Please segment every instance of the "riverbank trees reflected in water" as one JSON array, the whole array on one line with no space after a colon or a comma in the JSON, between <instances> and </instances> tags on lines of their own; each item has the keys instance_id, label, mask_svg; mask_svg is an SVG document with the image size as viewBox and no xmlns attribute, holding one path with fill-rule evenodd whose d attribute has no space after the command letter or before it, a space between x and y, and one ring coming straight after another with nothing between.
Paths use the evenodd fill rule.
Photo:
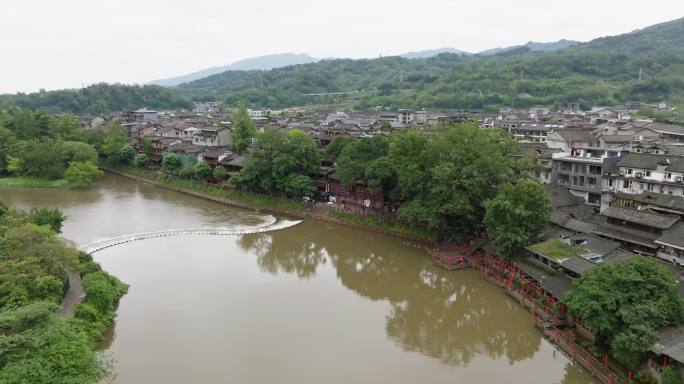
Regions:
<instances>
[{"instance_id":1,"label":"riverbank trees reflected in water","mask_svg":"<svg viewBox=\"0 0 684 384\"><path fill-rule=\"evenodd\" d=\"M416 352L439 359L442 363L454 366L468 365L477 355L483 354L495 359L505 358L511 363L531 358L540 348L541 336L532 325L528 313L496 287L480 280L479 274L472 270L450 272L434 267L429 257L417 256L415 250L398 242L385 242L377 241L381 236L373 234L358 235L358 231L337 227L333 230L321 223L302 223L299 229L309 234L306 239L294 238L285 231L241 236L238 240L240 247L255 254L258 264L263 271L273 274L286 273L307 279L311 278L329 262L344 286L362 296L374 300L387 300L390 306L385 325L387 336L405 350ZM316 238L325 238L325 246L316 242Z\"/></svg>"}]
</instances>

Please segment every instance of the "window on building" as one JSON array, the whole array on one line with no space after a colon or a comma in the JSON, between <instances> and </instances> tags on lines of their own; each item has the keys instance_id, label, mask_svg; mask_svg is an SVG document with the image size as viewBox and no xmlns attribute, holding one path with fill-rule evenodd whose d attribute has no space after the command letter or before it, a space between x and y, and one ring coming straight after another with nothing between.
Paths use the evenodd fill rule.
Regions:
<instances>
[{"instance_id":1,"label":"window on building","mask_svg":"<svg viewBox=\"0 0 684 384\"><path fill-rule=\"evenodd\" d=\"M592 177L588 177L590 178L587 178L587 184L590 186L595 186L597 181L597 179Z\"/></svg>"},{"instance_id":2,"label":"window on building","mask_svg":"<svg viewBox=\"0 0 684 384\"><path fill-rule=\"evenodd\" d=\"M627 174L630 175L632 174L632 169L627 168L629 169L627 169Z\"/></svg>"},{"instance_id":3,"label":"window on building","mask_svg":"<svg viewBox=\"0 0 684 384\"><path fill-rule=\"evenodd\" d=\"M652 176L651 175L651 171L650 170L646 170L645 172L645 176L648 177Z\"/></svg>"},{"instance_id":4,"label":"window on building","mask_svg":"<svg viewBox=\"0 0 684 384\"><path fill-rule=\"evenodd\" d=\"M579 179L579 186L584 186L585 182L585 180L584 176L580 176Z\"/></svg>"},{"instance_id":5,"label":"window on building","mask_svg":"<svg viewBox=\"0 0 684 384\"><path fill-rule=\"evenodd\" d=\"M576 185L578 184L578 180L577 176L573 176L572 179L572 185Z\"/></svg>"},{"instance_id":6,"label":"window on building","mask_svg":"<svg viewBox=\"0 0 684 384\"><path fill-rule=\"evenodd\" d=\"M600 205L601 201L601 195L599 194L593 193L589 193L588 196L588 203L594 205Z\"/></svg>"},{"instance_id":7,"label":"window on building","mask_svg":"<svg viewBox=\"0 0 684 384\"><path fill-rule=\"evenodd\" d=\"M670 179L672 178L672 174L671 172L667 172L666 174L665 172L665 179Z\"/></svg>"},{"instance_id":8,"label":"window on building","mask_svg":"<svg viewBox=\"0 0 684 384\"><path fill-rule=\"evenodd\" d=\"M650 182L647 186L648 191L654 191L655 189L655 184L651 183Z\"/></svg>"},{"instance_id":9,"label":"window on building","mask_svg":"<svg viewBox=\"0 0 684 384\"><path fill-rule=\"evenodd\" d=\"M632 183L628 180L624 180L623 188L627 189L630 188L630 183Z\"/></svg>"},{"instance_id":10,"label":"window on building","mask_svg":"<svg viewBox=\"0 0 684 384\"><path fill-rule=\"evenodd\" d=\"M609 179L608 182L608 186L611 187L613 186L613 179Z\"/></svg>"},{"instance_id":11,"label":"window on building","mask_svg":"<svg viewBox=\"0 0 684 384\"><path fill-rule=\"evenodd\" d=\"M601 166L591 165L589 167L589 173L595 175L600 175L601 173Z\"/></svg>"}]
</instances>

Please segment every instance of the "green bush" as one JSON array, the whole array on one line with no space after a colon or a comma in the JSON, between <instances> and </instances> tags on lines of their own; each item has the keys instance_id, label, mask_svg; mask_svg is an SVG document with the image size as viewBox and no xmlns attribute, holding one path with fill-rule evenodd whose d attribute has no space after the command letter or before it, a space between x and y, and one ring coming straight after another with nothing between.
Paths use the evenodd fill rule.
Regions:
<instances>
[{"instance_id":1,"label":"green bush","mask_svg":"<svg viewBox=\"0 0 684 384\"><path fill-rule=\"evenodd\" d=\"M667 367L663 369L661 379L661 384L682 384L682 380L681 377L679 373L675 368L671 367Z\"/></svg>"},{"instance_id":2,"label":"green bush","mask_svg":"<svg viewBox=\"0 0 684 384\"><path fill-rule=\"evenodd\" d=\"M149 157L145 154L139 154L134 157L133 165L139 168L143 168L147 166L150 162L150 161Z\"/></svg>"}]
</instances>

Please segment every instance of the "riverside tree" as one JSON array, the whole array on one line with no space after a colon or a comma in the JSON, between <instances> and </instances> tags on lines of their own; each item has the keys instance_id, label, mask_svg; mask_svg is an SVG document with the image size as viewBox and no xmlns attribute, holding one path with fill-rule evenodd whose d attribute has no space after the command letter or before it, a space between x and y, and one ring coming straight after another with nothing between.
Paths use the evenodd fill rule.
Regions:
<instances>
[{"instance_id":1,"label":"riverside tree","mask_svg":"<svg viewBox=\"0 0 684 384\"><path fill-rule=\"evenodd\" d=\"M29 214L14 209L0 215L0 266L2 283L0 289L0 343L3 347L0 362L0 383L59 383L90 384L98 381L107 369L96 357L92 349L104 330L111 321L116 301L126 290L126 286L113 277L105 274L90 257L64 245L54 229L57 220L60 224L63 217L58 210L38 209ZM76 306L75 317L69 319L58 317L55 313L64 291L64 267L83 272L85 276L83 284L86 295L82 303ZM84 306L92 308L90 317L84 315Z\"/></svg>"},{"instance_id":2,"label":"riverside tree","mask_svg":"<svg viewBox=\"0 0 684 384\"><path fill-rule=\"evenodd\" d=\"M163 156L162 163L162 167L163 171L169 174L176 175L182 166L182 162L179 156L175 154L168 154Z\"/></svg>"},{"instance_id":3,"label":"riverside tree","mask_svg":"<svg viewBox=\"0 0 684 384\"><path fill-rule=\"evenodd\" d=\"M133 165L138 168L143 168L147 166L150 162L148 155L144 154L140 154L136 155L133 161Z\"/></svg>"},{"instance_id":4,"label":"riverside tree","mask_svg":"<svg viewBox=\"0 0 684 384\"><path fill-rule=\"evenodd\" d=\"M595 333L599 342L610 347L612 355L628 367L635 368L639 366L645 353L656 340L658 327L683 324L684 320L684 304L678 292L678 285L670 271L656 261L635 255L626 261L599 265L573 281L573 289L561 299L575 315L581 317L584 324Z\"/></svg>"},{"instance_id":5,"label":"riverside tree","mask_svg":"<svg viewBox=\"0 0 684 384\"><path fill-rule=\"evenodd\" d=\"M292 183L295 179L300 186L303 178L292 179L293 175L306 176L316 170L320 165L321 154L316 144L310 136L299 130L293 130L287 133L277 130L268 130L257 137L255 144L250 150L243 169L232 180L238 184L244 184L257 191L266 192L277 190L284 193L289 185L292 191Z\"/></svg>"},{"instance_id":6,"label":"riverside tree","mask_svg":"<svg viewBox=\"0 0 684 384\"><path fill-rule=\"evenodd\" d=\"M66 219L66 217L61 210L55 208L53 209L45 207L40 208L34 208L30 211L29 218L30 222L37 225L42 226L47 226L51 228L55 233L61 233L63 223Z\"/></svg>"},{"instance_id":7,"label":"riverside tree","mask_svg":"<svg viewBox=\"0 0 684 384\"><path fill-rule=\"evenodd\" d=\"M212 176L213 170L211 166L205 162L198 162L194 167L193 173L194 177L200 180L205 180Z\"/></svg>"},{"instance_id":8,"label":"riverside tree","mask_svg":"<svg viewBox=\"0 0 684 384\"><path fill-rule=\"evenodd\" d=\"M527 244L531 238L547 226L552 209L550 200L541 184L535 180L527 179L521 179L514 183L505 183L500 189L495 197L484 204L486 212L484 219L485 228L492 239L498 252L505 256Z\"/></svg>"},{"instance_id":9,"label":"riverside tree","mask_svg":"<svg viewBox=\"0 0 684 384\"><path fill-rule=\"evenodd\" d=\"M233 115L232 120L232 145L235 152L240 153L245 152L248 147L252 142L252 140L256 135L256 128L254 123L250 118L248 111L244 106L240 106Z\"/></svg>"},{"instance_id":10,"label":"riverside tree","mask_svg":"<svg viewBox=\"0 0 684 384\"><path fill-rule=\"evenodd\" d=\"M71 186L78 188L88 187L96 178L103 176L103 172L98 168L96 164L90 161L86 161L84 162L71 162L68 169L66 171L64 176Z\"/></svg>"}]
</instances>

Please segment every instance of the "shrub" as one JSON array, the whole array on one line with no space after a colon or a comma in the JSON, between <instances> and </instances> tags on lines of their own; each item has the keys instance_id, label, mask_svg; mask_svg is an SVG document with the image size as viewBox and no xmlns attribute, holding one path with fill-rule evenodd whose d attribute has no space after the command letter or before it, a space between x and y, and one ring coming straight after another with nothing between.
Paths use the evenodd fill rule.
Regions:
<instances>
[{"instance_id":1,"label":"shrub","mask_svg":"<svg viewBox=\"0 0 684 384\"><path fill-rule=\"evenodd\" d=\"M147 166L150 162L150 161L149 157L145 154L139 154L135 156L133 163L135 167L139 168L143 168Z\"/></svg>"},{"instance_id":2,"label":"shrub","mask_svg":"<svg viewBox=\"0 0 684 384\"><path fill-rule=\"evenodd\" d=\"M194 177L200 180L205 180L212 176L213 172L213 170L211 166L205 162L198 162L194 167L193 171Z\"/></svg>"},{"instance_id":3,"label":"shrub","mask_svg":"<svg viewBox=\"0 0 684 384\"><path fill-rule=\"evenodd\" d=\"M661 379L661 384L682 384L682 380L680 375L676 369L672 367L667 367L663 369Z\"/></svg>"},{"instance_id":4,"label":"shrub","mask_svg":"<svg viewBox=\"0 0 684 384\"><path fill-rule=\"evenodd\" d=\"M85 162L71 162L68 169L65 173L65 177L71 186L79 188L85 187L89 185L97 178L103 176L103 173L93 162L87 161Z\"/></svg>"}]
</instances>

